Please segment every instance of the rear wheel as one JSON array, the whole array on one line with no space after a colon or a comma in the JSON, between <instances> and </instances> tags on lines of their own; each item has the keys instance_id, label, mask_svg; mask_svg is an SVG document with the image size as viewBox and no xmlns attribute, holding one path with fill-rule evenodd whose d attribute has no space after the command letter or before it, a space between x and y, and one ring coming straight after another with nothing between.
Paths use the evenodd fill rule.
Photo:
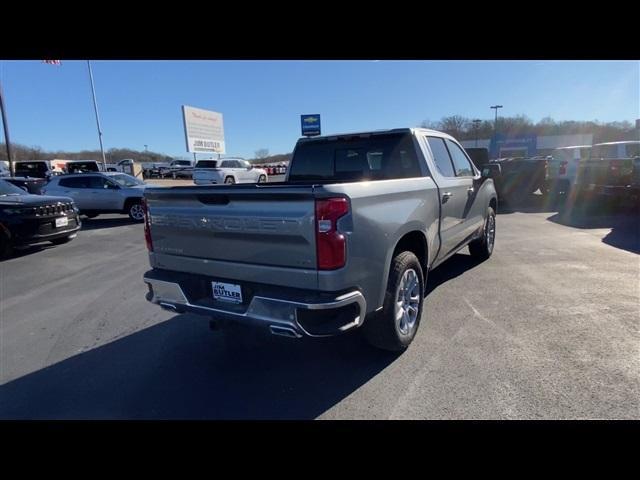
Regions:
<instances>
[{"instance_id":1,"label":"rear wheel","mask_svg":"<svg viewBox=\"0 0 640 480\"><path fill-rule=\"evenodd\" d=\"M487 260L491 255L493 250L495 239L495 213L492 207L488 207L482 236L469 244L469 250L472 256L480 260Z\"/></svg>"},{"instance_id":2,"label":"rear wheel","mask_svg":"<svg viewBox=\"0 0 640 480\"><path fill-rule=\"evenodd\" d=\"M392 262L382 311L375 314L364 322L363 331L368 342L375 347L391 351L404 351L413 340L417 331L422 313L424 296L424 280L422 267L417 257L412 252L406 251L397 255Z\"/></svg>"},{"instance_id":3,"label":"rear wheel","mask_svg":"<svg viewBox=\"0 0 640 480\"><path fill-rule=\"evenodd\" d=\"M234 178L230 176L228 176L227 178L226 176L224 183L227 184L234 184L236 183Z\"/></svg>"},{"instance_id":4,"label":"rear wheel","mask_svg":"<svg viewBox=\"0 0 640 480\"><path fill-rule=\"evenodd\" d=\"M144 210L140 201L134 201L129 203L127 212L130 218L136 222L142 222L144 219Z\"/></svg>"}]
</instances>

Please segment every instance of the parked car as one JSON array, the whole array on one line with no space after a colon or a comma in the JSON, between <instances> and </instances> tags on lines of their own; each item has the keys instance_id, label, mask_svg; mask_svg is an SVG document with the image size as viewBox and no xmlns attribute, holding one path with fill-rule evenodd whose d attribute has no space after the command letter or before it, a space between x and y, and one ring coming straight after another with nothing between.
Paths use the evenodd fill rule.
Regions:
<instances>
[{"instance_id":1,"label":"parked car","mask_svg":"<svg viewBox=\"0 0 640 480\"><path fill-rule=\"evenodd\" d=\"M81 225L77 210L71 198L35 195L26 192L20 188L0 178L0 259L9 256L14 247L34 244L47 241L56 244L66 243L75 237Z\"/></svg>"},{"instance_id":2,"label":"parked car","mask_svg":"<svg viewBox=\"0 0 640 480\"><path fill-rule=\"evenodd\" d=\"M164 167L160 167L159 173L162 178L169 176L175 179L178 178L192 178L194 166L193 161L189 160L172 160L168 165Z\"/></svg>"},{"instance_id":3,"label":"parked car","mask_svg":"<svg viewBox=\"0 0 640 480\"><path fill-rule=\"evenodd\" d=\"M68 161L65 165L64 169L66 173L70 174L79 173L94 172L98 172L102 171L101 165L97 161L91 160L79 160L77 161Z\"/></svg>"},{"instance_id":4,"label":"parked car","mask_svg":"<svg viewBox=\"0 0 640 480\"><path fill-rule=\"evenodd\" d=\"M133 172L134 159L123 159L116 163L112 163L106 164L106 171L111 172L117 172L126 173L131 175L135 172Z\"/></svg>"},{"instance_id":5,"label":"parked car","mask_svg":"<svg viewBox=\"0 0 640 480\"><path fill-rule=\"evenodd\" d=\"M117 213L128 214L133 221L141 222L144 218L141 202L146 184L134 177L123 173L107 172L94 173L74 174L52 178L42 191L45 195L58 195L71 197L74 201L82 214L90 218L96 217L100 214L109 213Z\"/></svg>"},{"instance_id":6,"label":"parked car","mask_svg":"<svg viewBox=\"0 0 640 480\"><path fill-rule=\"evenodd\" d=\"M610 201L616 204L626 204L630 206L640 207L640 141L623 141L602 143L593 145L589 159L580 163L577 176L575 194L570 203L580 207L586 207L606 201Z\"/></svg>"},{"instance_id":7,"label":"parked car","mask_svg":"<svg viewBox=\"0 0 640 480\"><path fill-rule=\"evenodd\" d=\"M548 157L538 156L531 157L503 158L495 160L489 163L500 165L500 173L494 178L496 189L500 198L508 202L518 202L539 190L541 194L545 195L548 190Z\"/></svg>"},{"instance_id":8,"label":"parked car","mask_svg":"<svg viewBox=\"0 0 640 480\"><path fill-rule=\"evenodd\" d=\"M491 257L495 239L497 197L491 176L501 168L495 164L478 171L455 138L433 130L410 128L299 139L295 148L286 181L266 187L255 185L226 185L208 189L198 187L148 188L145 192L145 235L152 269L143 275L149 289L146 299L173 312L191 312L222 321L248 323L268 328L274 334L297 338L331 336L362 327L367 339L375 346L391 350L405 350L415 336L422 313L428 273L467 245L473 257L482 260Z\"/></svg>"},{"instance_id":9,"label":"parked car","mask_svg":"<svg viewBox=\"0 0 640 480\"><path fill-rule=\"evenodd\" d=\"M554 150L548 163L548 190L556 199L560 196L566 197L576 185L579 164L589 158L591 146L587 145L578 145L558 148Z\"/></svg>"},{"instance_id":10,"label":"parked car","mask_svg":"<svg viewBox=\"0 0 640 480\"><path fill-rule=\"evenodd\" d=\"M247 161L243 159L237 159L228 158L217 160L201 160L197 162L193 172L193 180L196 185L201 185L247 183L263 183L268 181L267 172L263 169L254 167Z\"/></svg>"},{"instance_id":11,"label":"parked car","mask_svg":"<svg viewBox=\"0 0 640 480\"><path fill-rule=\"evenodd\" d=\"M43 187L47 184L47 180L40 178L18 177L3 177L3 181L4 180L20 188L28 193L40 195Z\"/></svg>"},{"instance_id":12,"label":"parked car","mask_svg":"<svg viewBox=\"0 0 640 480\"><path fill-rule=\"evenodd\" d=\"M48 179L54 175L54 169L50 161L46 160L28 160L26 161L16 161L14 164L15 176L20 177L43 178Z\"/></svg>"}]
</instances>

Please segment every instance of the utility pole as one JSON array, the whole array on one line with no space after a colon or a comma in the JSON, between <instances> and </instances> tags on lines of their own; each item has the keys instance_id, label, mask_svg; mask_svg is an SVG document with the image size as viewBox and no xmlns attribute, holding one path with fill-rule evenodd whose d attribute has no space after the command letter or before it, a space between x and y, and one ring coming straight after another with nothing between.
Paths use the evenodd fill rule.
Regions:
<instances>
[{"instance_id":1,"label":"utility pole","mask_svg":"<svg viewBox=\"0 0 640 480\"><path fill-rule=\"evenodd\" d=\"M482 120L478 119L474 119L472 122L474 127L475 133L475 147L478 147L478 127Z\"/></svg>"},{"instance_id":2,"label":"utility pole","mask_svg":"<svg viewBox=\"0 0 640 480\"><path fill-rule=\"evenodd\" d=\"M10 174L12 177L15 176L15 168L12 153L9 133L9 129L7 121L6 109L4 101L4 97L1 82L0 84L0 107L3 125L4 131L5 141L10 170Z\"/></svg>"},{"instance_id":3,"label":"utility pole","mask_svg":"<svg viewBox=\"0 0 640 480\"><path fill-rule=\"evenodd\" d=\"M92 91L94 108L96 119L102 158L104 170L106 171L106 160L103 146L102 135L97 106L93 77L92 72L91 65L88 59L87 62L89 73Z\"/></svg>"},{"instance_id":4,"label":"utility pole","mask_svg":"<svg viewBox=\"0 0 640 480\"><path fill-rule=\"evenodd\" d=\"M148 145L146 144L144 145L145 149L145 152L148 152Z\"/></svg>"}]
</instances>

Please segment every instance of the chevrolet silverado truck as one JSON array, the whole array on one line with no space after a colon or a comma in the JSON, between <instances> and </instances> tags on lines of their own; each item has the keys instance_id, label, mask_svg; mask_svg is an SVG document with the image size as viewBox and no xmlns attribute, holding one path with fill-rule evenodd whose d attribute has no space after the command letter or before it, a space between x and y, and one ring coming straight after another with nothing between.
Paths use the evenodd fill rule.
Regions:
<instances>
[{"instance_id":1,"label":"chevrolet silverado truck","mask_svg":"<svg viewBox=\"0 0 640 480\"><path fill-rule=\"evenodd\" d=\"M608 199L620 203L625 203L636 206L640 205L640 141L621 141L593 145L589 159L580 163L576 183L576 192L574 204L583 207L590 204L598 204Z\"/></svg>"},{"instance_id":2,"label":"chevrolet silverado truck","mask_svg":"<svg viewBox=\"0 0 640 480\"><path fill-rule=\"evenodd\" d=\"M492 254L495 238L497 197L492 178L501 167L489 164L480 173L455 138L440 132L418 128L407 128L298 139L285 180L277 183L147 188L144 195L145 237L152 269L144 274L149 301L173 312L190 312L209 317L219 323L240 322L268 328L274 334L296 338L333 336L353 329L361 329L372 346L400 352L408 347L416 334L422 315L428 272L465 247L478 259L487 259Z\"/></svg>"}]
</instances>

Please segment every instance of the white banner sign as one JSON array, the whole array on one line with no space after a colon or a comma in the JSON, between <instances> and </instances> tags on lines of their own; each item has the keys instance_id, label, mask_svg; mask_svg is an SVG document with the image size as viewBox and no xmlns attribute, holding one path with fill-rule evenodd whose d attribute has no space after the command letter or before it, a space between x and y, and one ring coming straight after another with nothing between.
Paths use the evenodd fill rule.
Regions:
<instances>
[{"instance_id":1,"label":"white banner sign","mask_svg":"<svg viewBox=\"0 0 640 480\"><path fill-rule=\"evenodd\" d=\"M191 153L199 153L201 152L225 154L225 147L223 123L223 118L221 113L205 110L183 105L182 107L186 141L187 147L187 151Z\"/></svg>"}]
</instances>

